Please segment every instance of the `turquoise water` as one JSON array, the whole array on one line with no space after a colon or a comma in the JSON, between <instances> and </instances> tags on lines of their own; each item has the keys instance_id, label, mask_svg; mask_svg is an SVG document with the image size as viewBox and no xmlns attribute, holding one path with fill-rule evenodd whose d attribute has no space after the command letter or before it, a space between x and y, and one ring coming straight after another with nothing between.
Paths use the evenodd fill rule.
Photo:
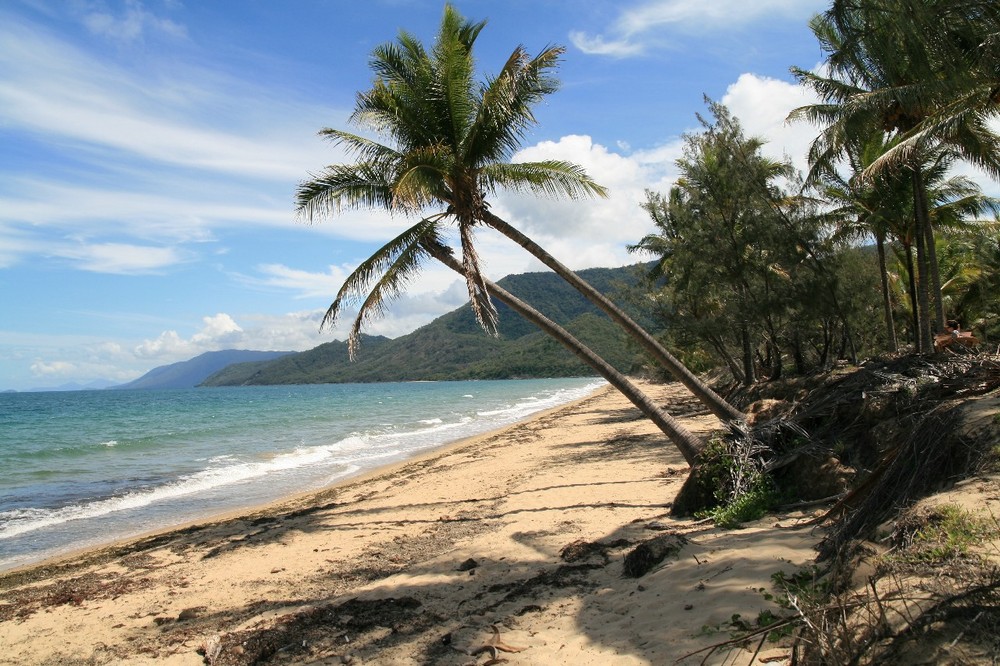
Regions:
<instances>
[{"instance_id":1,"label":"turquoise water","mask_svg":"<svg viewBox=\"0 0 1000 666\"><path fill-rule=\"evenodd\" d=\"M517 422L531 414L582 397L604 384L592 378L569 379L215 388L157 391L92 391L0 394L0 570L22 565L77 548L86 547L311 490L459 439Z\"/></svg>"}]
</instances>

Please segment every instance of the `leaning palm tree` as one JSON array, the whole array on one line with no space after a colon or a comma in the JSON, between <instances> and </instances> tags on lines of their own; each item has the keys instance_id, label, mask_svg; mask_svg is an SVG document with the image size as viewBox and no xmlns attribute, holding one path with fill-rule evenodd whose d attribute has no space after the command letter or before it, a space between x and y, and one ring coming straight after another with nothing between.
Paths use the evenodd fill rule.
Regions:
<instances>
[{"instance_id":1,"label":"leaning palm tree","mask_svg":"<svg viewBox=\"0 0 1000 666\"><path fill-rule=\"evenodd\" d=\"M423 219L379 249L348 276L327 313L325 321L331 321L348 303L359 307L348 339L356 346L364 323L383 313L388 303L400 294L406 283L414 277L426 259L434 258L463 276L468 269L454 258L451 248L444 243L437 219ZM493 296L537 326L596 371L627 398L673 442L688 463L693 465L702 447L702 441L657 405L621 373L564 329L527 304L487 279L483 277L477 284L478 296Z\"/></svg>"},{"instance_id":2,"label":"leaning palm tree","mask_svg":"<svg viewBox=\"0 0 1000 666\"><path fill-rule=\"evenodd\" d=\"M425 214L430 207L440 211L424 217L425 226L456 224L462 251L462 265L474 314L487 332L496 333L496 312L491 302L474 243L474 230L481 225L493 228L524 247L604 311L723 421L743 419L743 414L704 384L616 305L507 222L492 213L487 198L501 189L573 198L606 195L605 189L588 177L580 166L564 161L510 162L527 130L536 122L531 108L558 87L553 74L564 48L550 46L532 58L520 45L511 54L498 75L476 83L473 45L486 22L470 23L447 4L435 44L429 52L414 36L402 31L397 41L374 49L371 66L376 76L372 89L359 93L351 122L389 140L385 143L354 133L327 128L320 133L358 158L354 164L331 165L298 187L297 212L310 220L346 207L373 207L406 214ZM379 293L374 293L361 304L378 314ZM340 298L327 310L326 324L338 317ZM351 340L352 350L357 346L359 328L355 327Z\"/></svg>"}]
</instances>

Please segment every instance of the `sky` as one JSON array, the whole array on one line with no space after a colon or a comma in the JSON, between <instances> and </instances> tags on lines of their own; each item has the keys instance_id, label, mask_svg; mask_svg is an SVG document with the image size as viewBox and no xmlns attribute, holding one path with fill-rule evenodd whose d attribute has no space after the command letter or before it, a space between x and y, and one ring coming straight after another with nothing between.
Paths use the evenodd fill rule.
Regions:
<instances>
[{"instance_id":1,"label":"sky","mask_svg":"<svg viewBox=\"0 0 1000 666\"><path fill-rule=\"evenodd\" d=\"M350 159L316 134L325 127L355 131L348 121L357 94L371 85L370 52L404 30L430 44L445 7L439 0L8 0L0 4L0 389L27 390L102 379L125 383L156 367L218 349L303 350L344 337L352 315L321 332L319 323L346 275L379 246L416 221L378 211L348 211L312 224L295 217L295 187L326 166ZM800 169L816 127L784 123L789 110L816 100L789 75L789 67L815 68L823 56L806 23L828 3L815 0L456 0L453 4L466 18L489 21L476 44L480 72L495 73L518 44L533 54L554 43L567 47L558 74L562 87L535 110L538 122L514 160L553 158L575 161L612 193L607 200L555 201L499 193L491 210L521 229L573 269L620 266L646 259L625 250L653 228L640 206L646 189L666 191L674 180L685 133L695 131L707 97L727 105L749 133L767 138L766 153L791 159ZM447 270L429 264L387 314L365 331L395 338L466 302L465 284ZM543 269L524 251L490 230L481 230L476 239L489 278Z\"/></svg>"}]
</instances>

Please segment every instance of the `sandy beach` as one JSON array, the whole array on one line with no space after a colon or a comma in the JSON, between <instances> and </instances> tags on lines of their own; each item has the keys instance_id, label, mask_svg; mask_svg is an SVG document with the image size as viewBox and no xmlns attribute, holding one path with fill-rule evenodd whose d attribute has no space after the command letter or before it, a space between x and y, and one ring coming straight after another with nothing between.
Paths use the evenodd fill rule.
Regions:
<instances>
[{"instance_id":1,"label":"sandy beach","mask_svg":"<svg viewBox=\"0 0 1000 666\"><path fill-rule=\"evenodd\" d=\"M820 533L795 525L810 517L800 513L772 516L738 530L720 530L706 522L671 518L670 504L685 477L688 466L657 430L612 388L503 430L467 440L331 488L237 516L229 516L0 575L0 664L393 664L668 664L687 654L727 640L738 625L778 608L768 598L775 572L790 574L812 564ZM706 436L719 424L677 385L644 384L646 390L695 433ZM640 578L623 576L623 558L640 543L669 534L680 549ZM790 651L766 642L758 654L715 652L704 663L784 663ZM701 664L703 652L681 662Z\"/></svg>"}]
</instances>

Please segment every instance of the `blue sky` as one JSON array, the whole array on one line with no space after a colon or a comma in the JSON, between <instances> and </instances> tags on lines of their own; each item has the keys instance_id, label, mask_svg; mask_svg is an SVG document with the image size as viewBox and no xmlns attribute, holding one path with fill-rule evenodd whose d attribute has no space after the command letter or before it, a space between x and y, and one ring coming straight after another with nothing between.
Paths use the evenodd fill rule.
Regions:
<instances>
[{"instance_id":1,"label":"blue sky","mask_svg":"<svg viewBox=\"0 0 1000 666\"><path fill-rule=\"evenodd\" d=\"M126 382L159 365L226 348L303 350L344 336L344 325L320 333L318 322L347 272L411 221L372 212L351 212L312 226L295 219L292 195L301 179L344 157L315 135L323 127L345 128L355 94L372 82L367 60L372 47L394 39L402 28L430 42L442 14L443 2L419 0L214 0L5 0L0 12L0 389L23 389L103 378ZM524 142L523 158L556 157L577 161L613 193L606 202L554 202L499 195L492 209L520 227L572 268L621 265L638 261L623 249L650 230L640 206L645 188L666 190L674 176L684 132L695 130L704 95L727 103L751 133L769 137L768 151L800 163L815 129L783 124L789 109L812 100L788 75L789 66L815 67L822 56L806 22L827 3L814 0L580 0L459 0L453 4L469 19L489 19L477 45L480 70L494 73L518 43L534 53L553 42L568 47L559 72L563 87L538 110L539 127ZM465 288L444 269L429 267L372 332L396 337L465 302ZM485 230L477 237L491 278L540 268L509 242Z\"/></svg>"}]
</instances>

